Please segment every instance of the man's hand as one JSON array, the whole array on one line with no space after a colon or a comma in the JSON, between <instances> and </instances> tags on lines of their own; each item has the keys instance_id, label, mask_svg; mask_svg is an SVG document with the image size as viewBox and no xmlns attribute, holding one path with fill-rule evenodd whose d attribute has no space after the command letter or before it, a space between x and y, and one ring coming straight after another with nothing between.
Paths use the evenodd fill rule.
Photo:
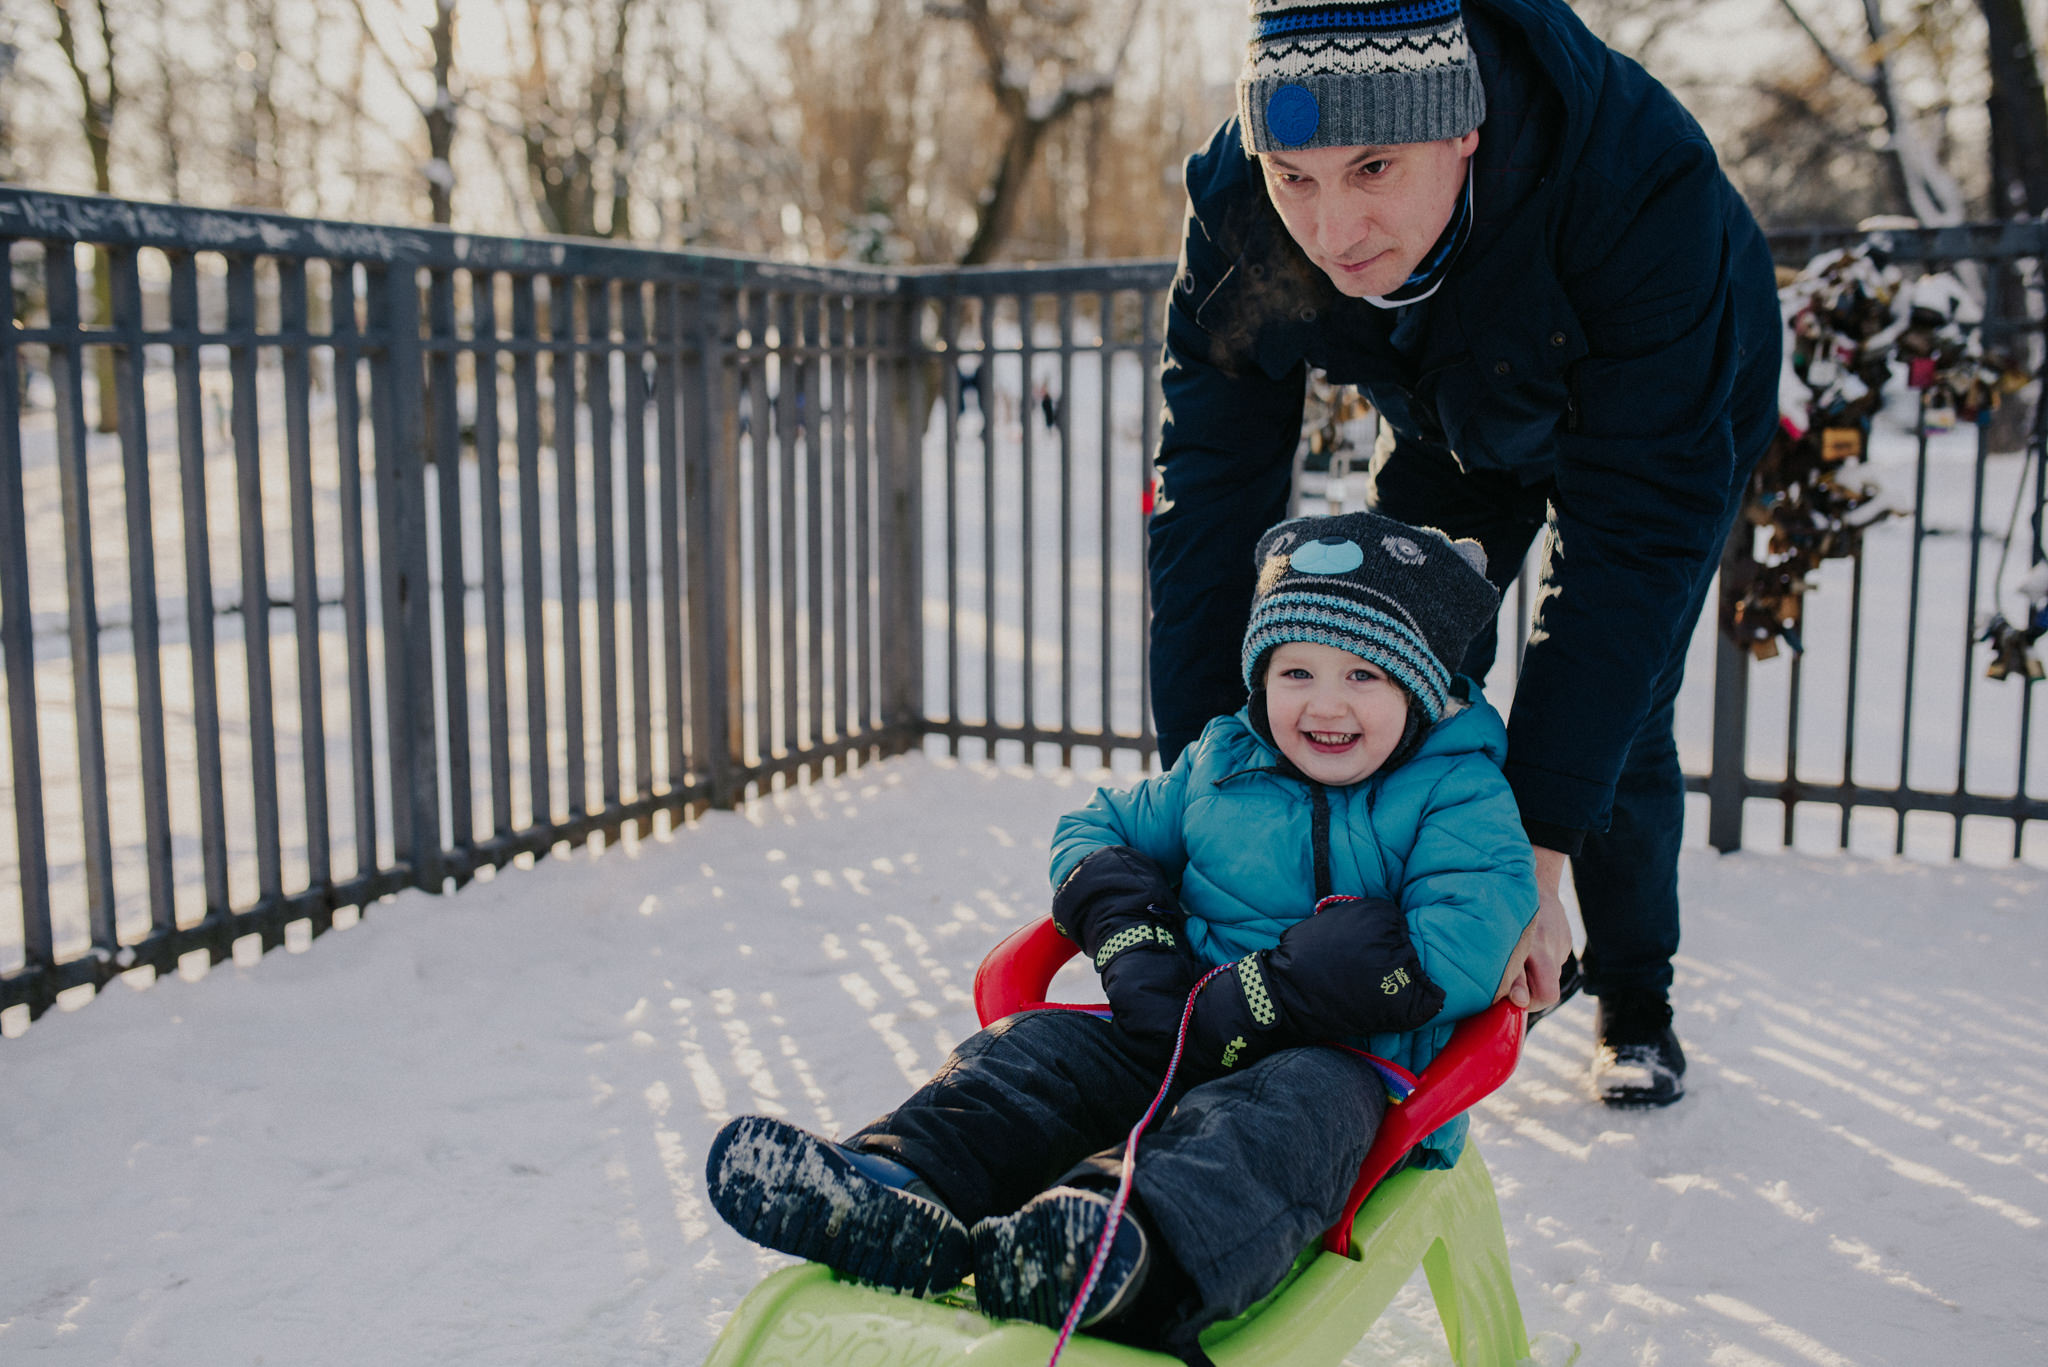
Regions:
<instances>
[{"instance_id":1,"label":"man's hand","mask_svg":"<svg viewBox=\"0 0 2048 1367\"><path fill-rule=\"evenodd\" d=\"M1571 932L1558 889L1568 856L1537 845L1534 850L1539 902L1537 912L1517 944L1495 999L1506 997L1525 1010L1542 1010L1556 1005L1560 999L1559 978L1561 966L1571 951Z\"/></svg>"}]
</instances>

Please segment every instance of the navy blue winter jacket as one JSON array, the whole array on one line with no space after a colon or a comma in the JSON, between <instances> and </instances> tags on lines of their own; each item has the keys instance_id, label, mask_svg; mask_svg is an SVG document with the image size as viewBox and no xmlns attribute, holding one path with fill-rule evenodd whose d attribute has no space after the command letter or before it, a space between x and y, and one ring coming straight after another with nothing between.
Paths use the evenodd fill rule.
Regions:
<instances>
[{"instance_id":1,"label":"navy blue winter jacket","mask_svg":"<svg viewBox=\"0 0 2048 1367\"><path fill-rule=\"evenodd\" d=\"M1489 103L1474 164L1474 230L1435 296L1393 312L1339 294L1287 236L1232 119L1186 166L1189 214L1168 314L1160 465L1164 497L1150 528L1153 706L1166 757L1244 699L1235 649L1248 615L1256 537L1284 515L1309 365L1362 387L1397 443L1445 447L1465 471L1499 471L1549 497L1557 541L1511 711L1507 775L1528 823L1581 832L1606 828L1616 779L1661 670L1684 649L1680 631L1776 420L1781 325L1768 249L1697 124L1659 83L1599 42L1558 0L1467 0L1463 9Z\"/></svg>"}]
</instances>

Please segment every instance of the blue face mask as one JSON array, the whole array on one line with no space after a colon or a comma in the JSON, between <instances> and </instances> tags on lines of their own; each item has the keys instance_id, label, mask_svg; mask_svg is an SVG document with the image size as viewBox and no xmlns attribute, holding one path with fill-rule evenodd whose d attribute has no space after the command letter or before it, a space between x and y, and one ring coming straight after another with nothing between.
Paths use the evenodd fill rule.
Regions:
<instances>
[{"instance_id":1,"label":"blue face mask","mask_svg":"<svg viewBox=\"0 0 2048 1367\"><path fill-rule=\"evenodd\" d=\"M1379 307L1391 309L1429 297L1439 288L1451 265L1469 237L1473 219L1473 181L1472 162L1467 158L1468 176L1450 220L1443 232L1414 272L1401 286L1383 296L1365 296L1367 302Z\"/></svg>"}]
</instances>

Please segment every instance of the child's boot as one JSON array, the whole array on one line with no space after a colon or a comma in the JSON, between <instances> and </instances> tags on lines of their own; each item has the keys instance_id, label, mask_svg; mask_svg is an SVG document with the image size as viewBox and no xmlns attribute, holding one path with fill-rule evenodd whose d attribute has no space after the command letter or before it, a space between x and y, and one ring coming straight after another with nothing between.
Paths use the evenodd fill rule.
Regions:
<instances>
[{"instance_id":1,"label":"child's boot","mask_svg":"<svg viewBox=\"0 0 2048 1367\"><path fill-rule=\"evenodd\" d=\"M984 1219L972 1229L973 1259L978 1306L985 1313L1060 1328L1085 1280L1111 1208L1110 1196L1072 1187L1055 1187L1038 1195L1012 1215ZM1079 1325L1086 1328L1129 1310L1144 1282L1151 1259L1143 1227L1126 1210Z\"/></svg>"},{"instance_id":2,"label":"child's boot","mask_svg":"<svg viewBox=\"0 0 2048 1367\"><path fill-rule=\"evenodd\" d=\"M706 1163L707 1190L714 1208L734 1229L757 1244L827 1265L848 1277L921 1296L946 1291L963 1280L970 1266L968 1230L913 1170L884 1156L851 1150L769 1116L741 1116L728 1123L714 1139Z\"/></svg>"}]
</instances>

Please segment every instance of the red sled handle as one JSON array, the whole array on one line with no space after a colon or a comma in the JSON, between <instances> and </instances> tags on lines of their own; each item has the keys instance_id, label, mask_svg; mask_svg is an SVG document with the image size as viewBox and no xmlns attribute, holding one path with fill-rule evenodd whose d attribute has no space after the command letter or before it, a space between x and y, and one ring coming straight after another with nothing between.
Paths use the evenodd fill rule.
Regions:
<instances>
[{"instance_id":1,"label":"red sled handle","mask_svg":"<svg viewBox=\"0 0 2048 1367\"><path fill-rule=\"evenodd\" d=\"M1504 1084L1517 1064L1525 1030L1525 1012L1504 999L1456 1025L1450 1040L1419 1076L1417 1089L1400 1105L1390 1106L1350 1192L1342 1216L1323 1237L1326 1250L1347 1255L1354 1219L1370 1192L1418 1142ZM1048 1005L1086 1006L1090 1004L1048 1002L1046 995L1054 975L1080 948L1057 932L1048 916L1014 931L994 948L976 970L972 993L979 1020L985 1026L1016 1012Z\"/></svg>"}]
</instances>

